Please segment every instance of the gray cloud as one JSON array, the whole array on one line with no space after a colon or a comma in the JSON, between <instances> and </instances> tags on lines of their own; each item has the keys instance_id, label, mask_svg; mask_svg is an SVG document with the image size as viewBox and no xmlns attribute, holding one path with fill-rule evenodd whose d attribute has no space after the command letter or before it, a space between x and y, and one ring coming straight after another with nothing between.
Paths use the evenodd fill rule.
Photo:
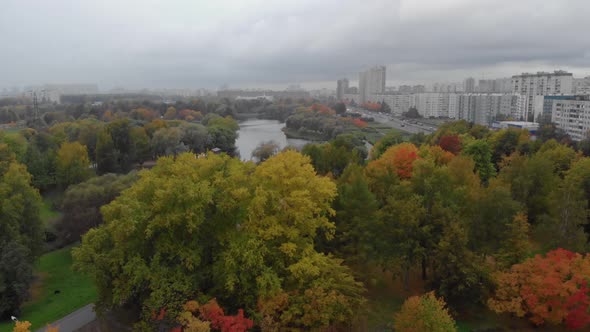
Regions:
<instances>
[{"instance_id":1,"label":"gray cloud","mask_svg":"<svg viewBox=\"0 0 590 332\"><path fill-rule=\"evenodd\" d=\"M466 76L501 77L525 71L563 69L572 70L576 76L590 75L590 43L585 36L590 29L590 3L586 0L555 1L545 0L323 0L245 1L241 0L192 1L188 0L113 0L91 1L61 0L3 0L0 6L0 87L51 82L96 82L105 88L120 85L134 87L216 87L224 82L234 86L284 84L292 82L318 82L308 86L321 86L342 76L356 77L357 71L374 64L387 64L391 83L409 83L462 80Z\"/></svg>"}]
</instances>

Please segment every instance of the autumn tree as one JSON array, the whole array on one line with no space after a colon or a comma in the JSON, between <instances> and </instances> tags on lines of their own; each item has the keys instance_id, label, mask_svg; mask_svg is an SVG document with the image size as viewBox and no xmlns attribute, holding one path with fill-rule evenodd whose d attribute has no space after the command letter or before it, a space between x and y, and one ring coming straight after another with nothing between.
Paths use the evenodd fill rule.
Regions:
<instances>
[{"instance_id":1,"label":"autumn tree","mask_svg":"<svg viewBox=\"0 0 590 332\"><path fill-rule=\"evenodd\" d=\"M372 161L367 166L366 171L368 178L376 183L381 182L384 177L389 177L392 175L396 175L401 180L410 178L412 176L413 164L414 161L419 158L418 151L415 145L408 143L401 143L387 149L380 158Z\"/></svg>"},{"instance_id":2,"label":"autumn tree","mask_svg":"<svg viewBox=\"0 0 590 332\"><path fill-rule=\"evenodd\" d=\"M383 153L391 146L399 144L403 142L403 138L400 132L396 130L392 130L387 133L378 141L376 143L373 147L370 153L370 159L376 159L380 158Z\"/></svg>"},{"instance_id":3,"label":"autumn tree","mask_svg":"<svg viewBox=\"0 0 590 332\"><path fill-rule=\"evenodd\" d=\"M56 176L58 184L65 188L73 184L79 183L87 179L91 176L92 171L90 168L90 163L86 147L77 142L69 143L65 141L57 152L56 161Z\"/></svg>"},{"instance_id":4,"label":"autumn tree","mask_svg":"<svg viewBox=\"0 0 590 332\"><path fill-rule=\"evenodd\" d=\"M315 328L349 323L363 304L363 286L355 281L349 269L339 259L314 251L314 239L321 233L329 239L334 233L334 224L327 218L334 213L330 205L336 194L336 186L330 179L317 176L308 158L294 151L285 151L260 164L252 176L255 186L254 195L247 209L247 217L242 225L241 236L226 245L228 249L217 262L217 271L225 271L222 296L238 303L257 298L267 320L275 322L284 328ZM281 296L286 296L287 305L267 307ZM323 302L324 312L318 312Z\"/></svg>"},{"instance_id":5,"label":"autumn tree","mask_svg":"<svg viewBox=\"0 0 590 332\"><path fill-rule=\"evenodd\" d=\"M164 119L168 120L172 120L176 118L177 112L176 108L172 106L168 107L164 115Z\"/></svg>"},{"instance_id":6,"label":"autumn tree","mask_svg":"<svg viewBox=\"0 0 590 332\"><path fill-rule=\"evenodd\" d=\"M531 248L531 244L529 238L530 230L530 226L525 215L521 212L514 216L512 221L508 226L505 239L502 242L501 248L495 256L500 266L505 268L521 262L525 259Z\"/></svg>"},{"instance_id":7,"label":"autumn tree","mask_svg":"<svg viewBox=\"0 0 590 332\"><path fill-rule=\"evenodd\" d=\"M99 296L97 306L102 309L131 305L143 309L143 321L150 321L151 311L166 308L174 317L181 312L182 300L198 294L207 294L231 305L231 309L255 310L259 301L264 301L286 291L291 298L284 327L323 327L350 322L363 303L363 288L342 261L315 251L314 241L320 229L330 238L335 228L328 218L334 213L330 206L336 194L336 186L330 179L316 175L307 157L293 151L286 151L271 158L257 166L221 155L210 154L202 159L189 154L161 158L153 169L141 173L138 181L109 204L102 208L104 224L88 232L83 238L81 246L73 251L76 268L90 275L97 285ZM317 304L328 303L331 311L317 317Z\"/></svg>"},{"instance_id":8,"label":"autumn tree","mask_svg":"<svg viewBox=\"0 0 590 332\"><path fill-rule=\"evenodd\" d=\"M402 306L401 310L394 314L394 325L395 331L404 332L420 332L424 331L439 332L452 332L457 331L456 323L449 313L444 300L435 296L434 291L420 296L414 296L407 299Z\"/></svg>"},{"instance_id":9,"label":"autumn tree","mask_svg":"<svg viewBox=\"0 0 590 332\"><path fill-rule=\"evenodd\" d=\"M441 137L440 138L438 144L441 148L456 155L460 153L461 151L462 146L461 145L461 141L458 135L446 135Z\"/></svg>"},{"instance_id":10,"label":"autumn tree","mask_svg":"<svg viewBox=\"0 0 590 332\"><path fill-rule=\"evenodd\" d=\"M167 306L172 314L179 311L184 299L191 298L199 289L204 291L208 278L207 267L212 264L212 254L221 250L217 238L225 231L236 228L239 221L240 206L248 196L248 190L241 189L248 179L245 174L249 167L238 160L212 155L207 158L196 158L191 154L181 154L175 159L168 157L161 158L152 170L141 173L140 179L109 204L101 209L104 221L102 226L90 230L83 238L81 246L73 251L76 267L91 276L97 285L99 297L97 304L100 308L112 308L123 304L136 305L144 310L144 319L149 319L151 310L157 310Z\"/></svg>"},{"instance_id":11,"label":"autumn tree","mask_svg":"<svg viewBox=\"0 0 590 332\"><path fill-rule=\"evenodd\" d=\"M587 282L590 277L590 256L585 256L562 249L557 249L546 254L546 256L537 255L520 264L513 265L508 271L499 273L496 277L497 288L493 297L488 300L488 306L493 310L499 313L504 312L512 313L519 317L527 317L538 326L546 323L558 325L564 324L571 329L580 328L590 324L590 316L587 311L590 306Z\"/></svg>"}]
</instances>

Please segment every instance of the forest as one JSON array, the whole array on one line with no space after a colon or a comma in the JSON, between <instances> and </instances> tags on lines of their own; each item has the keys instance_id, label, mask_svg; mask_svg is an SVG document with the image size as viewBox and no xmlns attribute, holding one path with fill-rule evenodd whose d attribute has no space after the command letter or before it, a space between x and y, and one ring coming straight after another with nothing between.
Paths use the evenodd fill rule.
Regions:
<instances>
[{"instance_id":1,"label":"forest","mask_svg":"<svg viewBox=\"0 0 590 332\"><path fill-rule=\"evenodd\" d=\"M98 110L83 106L70 108L80 114L45 115L46 128L0 131L0 318L11 317L26 302L35 279L34 264L45 251L72 245L73 271L87 276L96 288L98 314L124 310L134 316L133 329L140 331L341 331L360 330L429 331L468 331L489 328L516 330L561 328L580 329L590 325L588 218L590 191L590 140L573 142L552 124L545 124L533 137L527 130L509 129L494 131L462 121L446 123L431 135L404 136L392 130L367 151L358 130L330 132L326 143L309 144L300 151L288 147L256 162L236 159L235 143L238 128L234 105L196 103L156 108L140 105L118 109L106 103ZM254 113L267 115L277 108L289 127L300 126L328 134L326 120L337 128L363 128L362 120L339 117L328 105L291 102L285 105L258 105ZM44 195L57 192L61 219L49 226L40 217ZM27 331L26 323L18 323L14 331ZM484 315L487 324L478 324Z\"/></svg>"}]
</instances>

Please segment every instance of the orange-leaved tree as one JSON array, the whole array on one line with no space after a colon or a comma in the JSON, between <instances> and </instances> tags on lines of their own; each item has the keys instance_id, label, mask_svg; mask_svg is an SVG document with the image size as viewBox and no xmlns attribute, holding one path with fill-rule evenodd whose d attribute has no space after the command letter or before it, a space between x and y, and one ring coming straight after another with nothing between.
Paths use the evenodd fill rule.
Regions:
<instances>
[{"instance_id":1,"label":"orange-leaved tree","mask_svg":"<svg viewBox=\"0 0 590 332\"><path fill-rule=\"evenodd\" d=\"M15 325L13 329L13 332L30 332L31 323L27 321L16 321ZM47 325L46 329L44 330L47 332L58 332L59 330L57 326L55 326Z\"/></svg>"},{"instance_id":2,"label":"orange-leaved tree","mask_svg":"<svg viewBox=\"0 0 590 332\"><path fill-rule=\"evenodd\" d=\"M394 325L395 331L402 332L420 332L424 331L437 332L456 332L457 328L454 320L448 312L446 304L442 298L437 298L432 291L421 296L414 296L407 299L402 306L401 310L394 315Z\"/></svg>"},{"instance_id":3,"label":"orange-leaved tree","mask_svg":"<svg viewBox=\"0 0 590 332\"><path fill-rule=\"evenodd\" d=\"M489 299L488 306L498 313L509 312L521 317L527 317L538 326L545 323L558 324L564 324L571 329L581 328L590 324L590 301L587 282L590 278L590 254L585 256L562 249L556 249L546 254L546 256L537 255L520 264L515 264L507 271L499 273L496 277L497 289L493 298Z\"/></svg>"},{"instance_id":4,"label":"orange-leaved tree","mask_svg":"<svg viewBox=\"0 0 590 332\"><path fill-rule=\"evenodd\" d=\"M415 160L419 158L417 147L410 143L401 143L387 149L379 159L370 162L367 167L367 173L368 175L392 172L396 173L400 179L408 179L412 177L413 164Z\"/></svg>"},{"instance_id":5,"label":"orange-leaved tree","mask_svg":"<svg viewBox=\"0 0 590 332\"><path fill-rule=\"evenodd\" d=\"M352 121L352 122L356 127L361 128L366 128L368 125L365 121L359 118L354 118Z\"/></svg>"}]
</instances>

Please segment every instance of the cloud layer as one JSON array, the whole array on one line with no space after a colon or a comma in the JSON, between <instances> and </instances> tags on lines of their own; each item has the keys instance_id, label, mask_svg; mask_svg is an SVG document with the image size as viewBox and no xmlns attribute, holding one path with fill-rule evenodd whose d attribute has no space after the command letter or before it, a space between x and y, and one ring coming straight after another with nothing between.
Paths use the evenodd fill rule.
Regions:
<instances>
[{"instance_id":1,"label":"cloud layer","mask_svg":"<svg viewBox=\"0 0 590 332\"><path fill-rule=\"evenodd\" d=\"M586 37L590 27L590 1L510 0L275 0L217 0L213 1L177 0L112 0L90 1L62 0L3 0L0 9L0 87L51 82L96 82L105 88L116 86L141 87L216 87L225 82L233 86L277 85L282 87L289 83L331 82L340 77L356 78L359 70L374 64L388 64L388 80L394 83L411 83L439 81L458 81L466 77L501 77L525 71L564 69L572 70L575 76L590 75L590 43Z\"/></svg>"}]
</instances>

